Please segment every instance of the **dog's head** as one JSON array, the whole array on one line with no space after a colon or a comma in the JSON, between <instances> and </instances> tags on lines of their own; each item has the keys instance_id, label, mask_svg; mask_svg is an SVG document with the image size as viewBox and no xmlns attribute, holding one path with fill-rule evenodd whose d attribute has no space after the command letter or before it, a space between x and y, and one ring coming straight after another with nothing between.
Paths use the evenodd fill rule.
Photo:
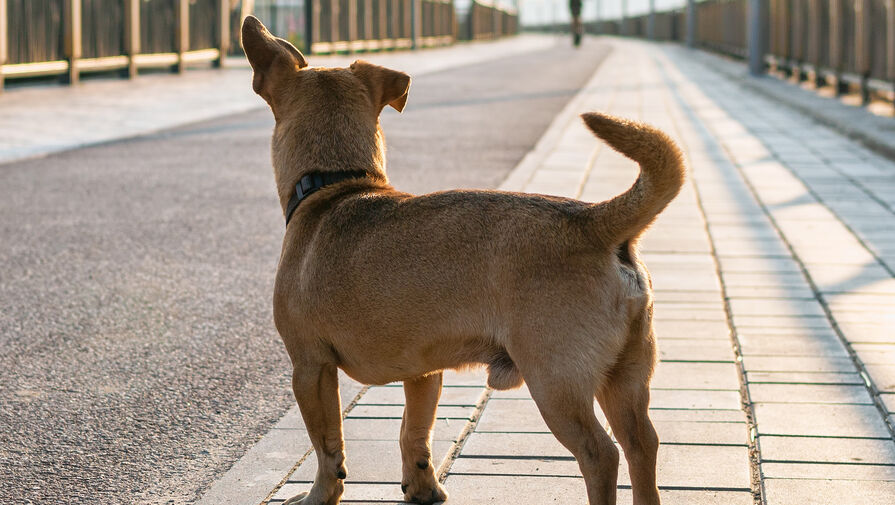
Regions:
<instances>
[{"instance_id":1,"label":"dog's head","mask_svg":"<svg viewBox=\"0 0 895 505\"><path fill-rule=\"evenodd\" d=\"M411 80L407 74L359 60L347 68L312 68L300 51L287 41L273 36L256 17L248 16L242 25L242 45L253 70L253 88L271 107L276 123L272 144L272 158L279 185L289 188L307 171L365 170L380 175L385 181L384 144L378 117L387 104L401 112L405 106Z\"/></svg>"}]
</instances>

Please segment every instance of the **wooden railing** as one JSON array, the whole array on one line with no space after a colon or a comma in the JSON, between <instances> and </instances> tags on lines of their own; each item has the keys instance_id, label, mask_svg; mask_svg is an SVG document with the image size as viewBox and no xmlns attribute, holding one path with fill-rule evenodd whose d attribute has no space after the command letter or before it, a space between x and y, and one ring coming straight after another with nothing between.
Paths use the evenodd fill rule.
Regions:
<instances>
[{"instance_id":1,"label":"wooden railing","mask_svg":"<svg viewBox=\"0 0 895 505\"><path fill-rule=\"evenodd\" d=\"M294 0L278 2L246 2L230 0L0 0L0 91L5 79L56 75L74 84L84 72L119 71L130 77L137 75L139 68L156 67L181 71L189 64L200 62L219 64L229 53L239 53L239 28L243 17L254 10L275 34L288 39L306 53L348 52L427 47L451 44L458 38L471 40L491 38L517 33L518 17L515 12L473 1L468 13L457 16L453 0Z\"/></svg>"},{"instance_id":2,"label":"wooden railing","mask_svg":"<svg viewBox=\"0 0 895 505\"><path fill-rule=\"evenodd\" d=\"M865 102L869 101L872 91L879 91L891 100L895 94L895 0L767 0L767 8L761 15L761 47L766 48L763 58L770 70L783 72L800 80L813 79L820 85L833 83L840 94L855 86L860 92ZM747 58L750 48L746 29L749 0L708 0L695 4L695 43L701 47L739 58ZM682 42L686 40L687 19L684 9L654 14L654 39ZM647 37L648 14L621 20L606 20L586 25L589 31L593 33Z\"/></svg>"},{"instance_id":3,"label":"wooden railing","mask_svg":"<svg viewBox=\"0 0 895 505\"><path fill-rule=\"evenodd\" d=\"M120 70L133 78L141 67L167 67L180 72L189 64L200 62L220 63L230 44L230 0L0 0L0 90L5 79L51 75L60 75L69 83L76 83L83 73Z\"/></svg>"},{"instance_id":4,"label":"wooden railing","mask_svg":"<svg viewBox=\"0 0 895 505\"><path fill-rule=\"evenodd\" d=\"M518 14L515 10L499 6L495 3L489 3L485 0L472 0L468 10L462 17L459 29L459 38L466 40L478 40L493 39L518 33L519 26Z\"/></svg>"},{"instance_id":5,"label":"wooden railing","mask_svg":"<svg viewBox=\"0 0 895 505\"><path fill-rule=\"evenodd\" d=\"M455 40L456 22L452 0L307 0L309 26L306 30L304 47L309 47L311 53L354 52L399 48L419 48L451 44Z\"/></svg>"}]
</instances>

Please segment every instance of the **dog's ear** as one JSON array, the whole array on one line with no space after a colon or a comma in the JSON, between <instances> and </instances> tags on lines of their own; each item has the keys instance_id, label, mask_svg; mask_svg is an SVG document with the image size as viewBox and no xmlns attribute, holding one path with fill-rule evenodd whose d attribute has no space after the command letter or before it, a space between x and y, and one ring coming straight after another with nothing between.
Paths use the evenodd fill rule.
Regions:
<instances>
[{"instance_id":1,"label":"dog's ear","mask_svg":"<svg viewBox=\"0 0 895 505\"><path fill-rule=\"evenodd\" d=\"M271 101L271 87L276 79L279 71L296 71L309 65L299 50L287 41L273 36L255 16L247 16L242 25L242 46L253 70L253 90L270 103Z\"/></svg>"},{"instance_id":2,"label":"dog's ear","mask_svg":"<svg viewBox=\"0 0 895 505\"><path fill-rule=\"evenodd\" d=\"M351 64L350 69L366 86L373 104L377 107L379 113L388 104L399 112L403 111L407 100L411 79L409 75L361 60L358 60Z\"/></svg>"}]
</instances>

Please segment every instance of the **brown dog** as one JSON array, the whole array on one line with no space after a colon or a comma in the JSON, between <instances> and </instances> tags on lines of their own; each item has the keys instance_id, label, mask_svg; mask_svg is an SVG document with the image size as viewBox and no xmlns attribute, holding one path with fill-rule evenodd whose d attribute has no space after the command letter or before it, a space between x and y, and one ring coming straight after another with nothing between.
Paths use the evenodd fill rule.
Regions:
<instances>
[{"instance_id":1,"label":"brown dog","mask_svg":"<svg viewBox=\"0 0 895 505\"><path fill-rule=\"evenodd\" d=\"M337 368L363 384L404 381L406 404L400 436L405 499L426 504L447 499L431 462L430 441L444 370L481 363L488 367L488 385L499 390L526 384L553 434L578 460L591 505L615 503L618 451L594 415L593 402L596 397L629 461L635 504L659 504L655 473L658 438L648 417L649 383L656 355L651 323L652 304L649 275L637 256L636 239L678 192L685 176L680 151L667 136L649 127L594 113L582 116L594 133L641 165L641 175L628 192L598 205L557 197L487 191L453 191L415 196L391 188L385 172L384 138L377 117L386 105L403 110L411 81L406 74L359 61L346 68L308 68L304 56L286 41L273 37L255 17L247 18L242 29L244 49L254 71L253 89L269 103L276 120L272 143L272 163L287 225L274 294L274 318L293 364L293 389L317 455L318 469L311 491L288 500L289 504L315 505L340 503L346 471Z\"/></svg>"}]
</instances>

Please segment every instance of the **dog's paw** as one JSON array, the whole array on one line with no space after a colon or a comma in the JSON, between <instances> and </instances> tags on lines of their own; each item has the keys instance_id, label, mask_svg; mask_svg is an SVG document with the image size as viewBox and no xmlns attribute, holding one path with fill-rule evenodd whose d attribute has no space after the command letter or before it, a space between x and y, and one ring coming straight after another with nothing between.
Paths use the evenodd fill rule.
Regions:
<instances>
[{"instance_id":1,"label":"dog's paw","mask_svg":"<svg viewBox=\"0 0 895 505\"><path fill-rule=\"evenodd\" d=\"M405 496L405 501L425 505L431 505L437 503L446 501L448 497L446 490L440 483L436 482L433 487L427 487L419 489L413 489L403 484L401 486Z\"/></svg>"}]
</instances>

